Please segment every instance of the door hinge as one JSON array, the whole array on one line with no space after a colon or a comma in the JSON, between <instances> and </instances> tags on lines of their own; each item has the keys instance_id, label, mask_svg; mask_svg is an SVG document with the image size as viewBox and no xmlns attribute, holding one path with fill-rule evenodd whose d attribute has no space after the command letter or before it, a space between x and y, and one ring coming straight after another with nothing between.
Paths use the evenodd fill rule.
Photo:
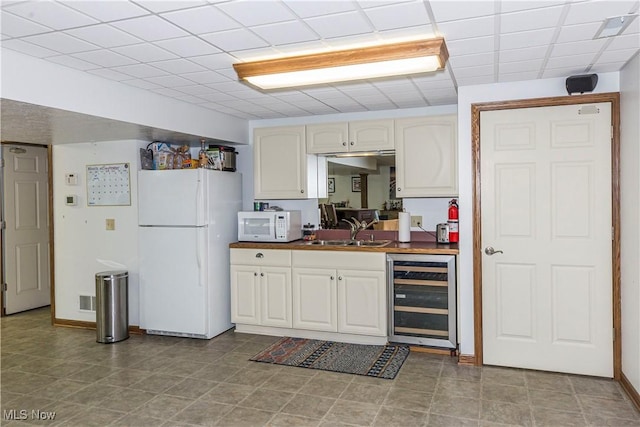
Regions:
<instances>
[{"instance_id":1,"label":"door hinge","mask_svg":"<svg viewBox=\"0 0 640 427\"><path fill-rule=\"evenodd\" d=\"M2 220L1 222L0 220L0 229L4 230L5 228L6 230L6 221Z\"/></svg>"},{"instance_id":2,"label":"door hinge","mask_svg":"<svg viewBox=\"0 0 640 427\"><path fill-rule=\"evenodd\" d=\"M7 283L3 283L2 286L2 291L7 291Z\"/></svg>"}]
</instances>

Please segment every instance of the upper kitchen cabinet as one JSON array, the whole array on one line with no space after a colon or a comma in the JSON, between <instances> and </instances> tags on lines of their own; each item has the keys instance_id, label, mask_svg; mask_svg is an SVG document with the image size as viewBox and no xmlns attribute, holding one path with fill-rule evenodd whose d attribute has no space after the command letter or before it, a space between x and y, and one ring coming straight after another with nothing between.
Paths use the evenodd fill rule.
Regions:
<instances>
[{"instance_id":1,"label":"upper kitchen cabinet","mask_svg":"<svg viewBox=\"0 0 640 427\"><path fill-rule=\"evenodd\" d=\"M397 198L410 197L453 197L458 195L457 168L457 122L456 115L444 115L399 119L395 119L396 155L396 194Z\"/></svg>"},{"instance_id":2,"label":"upper kitchen cabinet","mask_svg":"<svg viewBox=\"0 0 640 427\"><path fill-rule=\"evenodd\" d=\"M394 149L394 120L374 120L316 124L306 125L307 152L315 154L325 154L349 152L362 152Z\"/></svg>"},{"instance_id":3,"label":"upper kitchen cabinet","mask_svg":"<svg viewBox=\"0 0 640 427\"><path fill-rule=\"evenodd\" d=\"M254 199L301 199L321 197L323 192L318 190L318 158L307 154L305 139L305 126L285 126L281 127L259 128L254 130ZM322 182L326 184L326 179ZM320 171L321 174L326 172Z\"/></svg>"}]
</instances>

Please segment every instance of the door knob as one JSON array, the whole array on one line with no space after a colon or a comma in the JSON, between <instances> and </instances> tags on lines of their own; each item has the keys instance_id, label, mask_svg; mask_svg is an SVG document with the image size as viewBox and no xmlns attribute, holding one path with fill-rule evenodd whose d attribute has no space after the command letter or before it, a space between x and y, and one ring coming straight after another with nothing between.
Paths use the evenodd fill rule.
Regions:
<instances>
[{"instance_id":1,"label":"door knob","mask_svg":"<svg viewBox=\"0 0 640 427\"><path fill-rule=\"evenodd\" d=\"M503 251L501 250L495 250L493 247L489 246L490 247L486 247L484 251L487 255L491 256L497 253L503 253Z\"/></svg>"}]
</instances>

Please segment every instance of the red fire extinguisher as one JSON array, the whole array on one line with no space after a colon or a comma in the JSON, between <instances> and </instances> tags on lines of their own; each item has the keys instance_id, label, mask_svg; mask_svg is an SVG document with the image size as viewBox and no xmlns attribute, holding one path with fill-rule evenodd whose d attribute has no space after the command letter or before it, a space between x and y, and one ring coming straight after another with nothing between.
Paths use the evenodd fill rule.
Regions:
<instances>
[{"instance_id":1,"label":"red fire extinguisher","mask_svg":"<svg viewBox=\"0 0 640 427\"><path fill-rule=\"evenodd\" d=\"M452 199L449 203L448 214L449 236L449 242L453 243L457 243L459 240L458 214L458 210L457 199Z\"/></svg>"}]
</instances>

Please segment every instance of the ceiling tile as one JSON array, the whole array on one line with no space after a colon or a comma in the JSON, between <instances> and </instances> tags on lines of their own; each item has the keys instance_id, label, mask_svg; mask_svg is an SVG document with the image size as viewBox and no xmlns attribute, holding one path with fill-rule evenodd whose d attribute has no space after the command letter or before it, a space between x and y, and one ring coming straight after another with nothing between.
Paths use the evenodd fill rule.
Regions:
<instances>
[{"instance_id":1,"label":"ceiling tile","mask_svg":"<svg viewBox=\"0 0 640 427\"><path fill-rule=\"evenodd\" d=\"M211 70L215 70L231 66L231 64L235 62L233 57L225 53L214 54L201 56L190 58L190 60L202 66Z\"/></svg>"},{"instance_id":2,"label":"ceiling tile","mask_svg":"<svg viewBox=\"0 0 640 427\"><path fill-rule=\"evenodd\" d=\"M451 21L442 23L438 23L438 29L445 38L445 40L455 40L480 37L494 35L494 16L480 18Z\"/></svg>"},{"instance_id":3,"label":"ceiling tile","mask_svg":"<svg viewBox=\"0 0 640 427\"><path fill-rule=\"evenodd\" d=\"M98 21L60 3L51 1L33 1L14 4L6 7L6 10L22 17L43 25L57 30L61 30L76 27L98 23Z\"/></svg>"},{"instance_id":4,"label":"ceiling tile","mask_svg":"<svg viewBox=\"0 0 640 427\"><path fill-rule=\"evenodd\" d=\"M121 83L136 87L143 89L149 89L160 88L161 86L154 83L149 82L145 80L139 79L133 79L131 80L121 81Z\"/></svg>"},{"instance_id":5,"label":"ceiling tile","mask_svg":"<svg viewBox=\"0 0 640 427\"><path fill-rule=\"evenodd\" d=\"M120 54L107 50L100 50L98 51L83 52L72 55L73 57L105 67L113 67L134 64L136 63L136 61Z\"/></svg>"},{"instance_id":6,"label":"ceiling tile","mask_svg":"<svg viewBox=\"0 0 640 427\"><path fill-rule=\"evenodd\" d=\"M536 46L547 45L550 43L555 31L552 27L547 29L535 30L531 31L515 32L507 34L502 34L500 37L500 50L519 49Z\"/></svg>"},{"instance_id":7,"label":"ceiling tile","mask_svg":"<svg viewBox=\"0 0 640 427\"><path fill-rule=\"evenodd\" d=\"M293 10L297 15L303 18L326 15L355 10L354 3L349 1L337 1L315 0L302 1L298 0L285 0L283 3Z\"/></svg>"},{"instance_id":8,"label":"ceiling tile","mask_svg":"<svg viewBox=\"0 0 640 427\"><path fill-rule=\"evenodd\" d=\"M167 72L145 64L137 64L133 65L130 65L119 67L112 68L116 71L124 73L133 77L140 78L145 78L158 76L162 76L167 74Z\"/></svg>"},{"instance_id":9,"label":"ceiling tile","mask_svg":"<svg viewBox=\"0 0 640 427\"><path fill-rule=\"evenodd\" d=\"M156 16L145 16L143 17L136 18L115 22L111 24L146 41L154 41L167 39L186 36L189 35L185 31L174 25Z\"/></svg>"},{"instance_id":10,"label":"ceiling tile","mask_svg":"<svg viewBox=\"0 0 640 427\"><path fill-rule=\"evenodd\" d=\"M582 54L580 55L576 55L556 57L550 58L547 63L546 66L547 69L552 69L572 67L578 67L583 69L587 67L592 61L595 57L595 54Z\"/></svg>"},{"instance_id":11,"label":"ceiling tile","mask_svg":"<svg viewBox=\"0 0 640 427\"><path fill-rule=\"evenodd\" d=\"M222 31L239 28L241 25L215 7L210 5L204 7L200 7L161 14L161 16L175 24L194 34L199 34L210 33L216 31Z\"/></svg>"},{"instance_id":12,"label":"ceiling tile","mask_svg":"<svg viewBox=\"0 0 640 427\"><path fill-rule=\"evenodd\" d=\"M2 34L12 37L20 37L52 31L51 28L36 23L28 20L16 15L3 11L0 17L0 27Z\"/></svg>"},{"instance_id":13,"label":"ceiling tile","mask_svg":"<svg viewBox=\"0 0 640 427\"><path fill-rule=\"evenodd\" d=\"M2 40L2 47L17 51L27 55L32 56L39 58L43 58L58 55L58 52L53 51L49 49L30 43L26 42L21 39L16 39L12 40Z\"/></svg>"},{"instance_id":14,"label":"ceiling tile","mask_svg":"<svg viewBox=\"0 0 640 427\"><path fill-rule=\"evenodd\" d=\"M175 99L186 102L196 104L196 105L207 102L207 101L195 96L184 94L180 95L177 95L173 97Z\"/></svg>"},{"instance_id":15,"label":"ceiling tile","mask_svg":"<svg viewBox=\"0 0 640 427\"><path fill-rule=\"evenodd\" d=\"M539 73L536 71L530 71L526 72L506 73L500 73L498 80L499 82L503 82L522 81L523 79L532 80L536 79Z\"/></svg>"},{"instance_id":16,"label":"ceiling tile","mask_svg":"<svg viewBox=\"0 0 640 427\"><path fill-rule=\"evenodd\" d=\"M495 13L495 3L490 1L431 1L429 2L435 18L438 23L492 15Z\"/></svg>"},{"instance_id":17,"label":"ceiling tile","mask_svg":"<svg viewBox=\"0 0 640 427\"><path fill-rule=\"evenodd\" d=\"M340 37L371 32L373 30L367 21L357 12L343 13L310 18L306 21L314 31L324 38L331 38Z\"/></svg>"},{"instance_id":18,"label":"ceiling tile","mask_svg":"<svg viewBox=\"0 0 640 427\"><path fill-rule=\"evenodd\" d=\"M172 52L181 57L201 56L220 52L219 49L206 42L201 39L194 36L185 37L159 41L158 41L153 44Z\"/></svg>"},{"instance_id":19,"label":"ceiling tile","mask_svg":"<svg viewBox=\"0 0 640 427\"><path fill-rule=\"evenodd\" d=\"M544 46L540 46L525 48L515 49L501 50L499 54L499 59L500 63L504 63L522 61L537 59L541 59L545 57L549 46Z\"/></svg>"},{"instance_id":20,"label":"ceiling tile","mask_svg":"<svg viewBox=\"0 0 640 427\"><path fill-rule=\"evenodd\" d=\"M202 38L222 50L229 51L252 49L267 46L268 44L263 40L248 30L244 29L238 29L227 31L201 35Z\"/></svg>"},{"instance_id":21,"label":"ceiling tile","mask_svg":"<svg viewBox=\"0 0 640 427\"><path fill-rule=\"evenodd\" d=\"M168 72L174 74L191 73L205 70L205 68L199 65L185 59L173 59L173 60L154 62L150 63L150 65Z\"/></svg>"},{"instance_id":22,"label":"ceiling tile","mask_svg":"<svg viewBox=\"0 0 640 427\"><path fill-rule=\"evenodd\" d=\"M97 68L98 67L94 64L71 56L64 55L60 56L55 56L46 59L49 61L61 65L73 68L84 71Z\"/></svg>"},{"instance_id":23,"label":"ceiling tile","mask_svg":"<svg viewBox=\"0 0 640 427\"><path fill-rule=\"evenodd\" d=\"M594 65L589 71L593 73L598 73L613 72L618 71L626 64L626 60L625 62L618 62L598 64Z\"/></svg>"},{"instance_id":24,"label":"ceiling tile","mask_svg":"<svg viewBox=\"0 0 640 427\"><path fill-rule=\"evenodd\" d=\"M454 68L453 71L455 76L458 81L461 78L472 76L477 76L494 75L494 65L485 65L483 66L479 66L458 68Z\"/></svg>"},{"instance_id":25,"label":"ceiling tile","mask_svg":"<svg viewBox=\"0 0 640 427\"><path fill-rule=\"evenodd\" d=\"M411 3L366 9L365 13L376 29L382 31L392 29L409 27L423 25L430 22L428 15L427 15L424 3L420 1Z\"/></svg>"},{"instance_id":26,"label":"ceiling tile","mask_svg":"<svg viewBox=\"0 0 640 427\"><path fill-rule=\"evenodd\" d=\"M99 46L108 48L113 47L136 44L142 42L142 40L107 24L98 25L75 29L68 30L67 33L73 36Z\"/></svg>"},{"instance_id":27,"label":"ceiling tile","mask_svg":"<svg viewBox=\"0 0 640 427\"><path fill-rule=\"evenodd\" d=\"M105 78L112 80L117 81L127 80L131 78L130 76L110 69L100 68L98 69L88 70L89 73Z\"/></svg>"},{"instance_id":28,"label":"ceiling tile","mask_svg":"<svg viewBox=\"0 0 640 427\"><path fill-rule=\"evenodd\" d=\"M613 38L611 42L607 47L607 49L614 50L621 49L636 48L640 48L640 36L637 34L631 34L633 35L618 36Z\"/></svg>"},{"instance_id":29,"label":"ceiling tile","mask_svg":"<svg viewBox=\"0 0 640 427\"><path fill-rule=\"evenodd\" d=\"M506 13L520 11L530 9L535 9L540 8L560 5L564 4L567 0L539 0L535 1L523 0L516 1L501 1L501 12Z\"/></svg>"},{"instance_id":30,"label":"ceiling tile","mask_svg":"<svg viewBox=\"0 0 640 427\"><path fill-rule=\"evenodd\" d=\"M530 30L535 30L543 28L555 28L559 21L564 6L557 6L555 7L548 7L540 9L531 10L502 14L500 18L500 31L503 33L520 32Z\"/></svg>"},{"instance_id":31,"label":"ceiling tile","mask_svg":"<svg viewBox=\"0 0 640 427\"><path fill-rule=\"evenodd\" d=\"M181 76L190 80L196 83L202 84L206 84L219 82L228 80L227 78L213 71L209 70L205 71L191 73L187 73L181 74Z\"/></svg>"},{"instance_id":32,"label":"ceiling tile","mask_svg":"<svg viewBox=\"0 0 640 427\"><path fill-rule=\"evenodd\" d=\"M555 57L569 55L576 55L586 53L597 53L603 46L606 40L602 39L598 39L596 40L588 40L576 42L564 43L554 45L551 55L551 57Z\"/></svg>"},{"instance_id":33,"label":"ceiling tile","mask_svg":"<svg viewBox=\"0 0 640 427\"><path fill-rule=\"evenodd\" d=\"M430 24L428 25L421 25L403 28L399 28L387 30L380 30L377 34L380 39L384 41L393 42L409 39L419 39L440 37L435 31L434 27Z\"/></svg>"},{"instance_id":34,"label":"ceiling tile","mask_svg":"<svg viewBox=\"0 0 640 427\"><path fill-rule=\"evenodd\" d=\"M113 48L112 50L141 62L152 62L177 58L177 56L152 44L143 43L142 44Z\"/></svg>"},{"instance_id":35,"label":"ceiling tile","mask_svg":"<svg viewBox=\"0 0 640 427\"><path fill-rule=\"evenodd\" d=\"M204 1L198 0L177 0L172 1L168 0L164 0L160 1L156 0L135 0L135 3L137 3L141 6L156 13L164 12L173 10L182 9L200 6L208 4Z\"/></svg>"},{"instance_id":36,"label":"ceiling tile","mask_svg":"<svg viewBox=\"0 0 640 427\"><path fill-rule=\"evenodd\" d=\"M170 97L181 96L186 95L174 89L163 87L159 87L161 88L153 89L152 92L160 94L166 96ZM203 99L202 102L206 102Z\"/></svg>"},{"instance_id":37,"label":"ceiling tile","mask_svg":"<svg viewBox=\"0 0 640 427\"><path fill-rule=\"evenodd\" d=\"M542 78L552 78L561 77L565 78L572 75L577 75L582 74L586 71L584 67L580 67L572 66L574 67L555 68L551 68L545 69L544 74L543 72Z\"/></svg>"},{"instance_id":38,"label":"ceiling tile","mask_svg":"<svg viewBox=\"0 0 640 427\"><path fill-rule=\"evenodd\" d=\"M54 33L50 33L26 37L24 40L61 53L67 54L98 49L98 46L81 40L61 32Z\"/></svg>"},{"instance_id":39,"label":"ceiling tile","mask_svg":"<svg viewBox=\"0 0 640 427\"><path fill-rule=\"evenodd\" d=\"M468 55L462 55L449 58L449 61L453 67L457 68L460 67L465 67L481 65L488 65L493 64L494 60L494 52L488 53L483 53Z\"/></svg>"},{"instance_id":40,"label":"ceiling tile","mask_svg":"<svg viewBox=\"0 0 640 427\"><path fill-rule=\"evenodd\" d=\"M495 79L493 75L468 75L470 76L457 77L458 84L461 86L467 86L496 83Z\"/></svg>"},{"instance_id":41,"label":"ceiling tile","mask_svg":"<svg viewBox=\"0 0 640 427\"><path fill-rule=\"evenodd\" d=\"M559 35L556 41L557 43L561 43L577 41L588 39L592 39L601 25L599 22L594 22L592 23L582 24L567 26L562 27Z\"/></svg>"},{"instance_id":42,"label":"ceiling tile","mask_svg":"<svg viewBox=\"0 0 640 427\"><path fill-rule=\"evenodd\" d=\"M448 50L451 55L466 55L470 54L495 51L495 38L491 35L486 37L481 37L450 41L445 40Z\"/></svg>"},{"instance_id":43,"label":"ceiling tile","mask_svg":"<svg viewBox=\"0 0 640 427\"><path fill-rule=\"evenodd\" d=\"M160 85L166 87L170 87L188 86L192 84L192 82L175 75L166 75L164 76L152 77L146 78L146 80Z\"/></svg>"},{"instance_id":44,"label":"ceiling tile","mask_svg":"<svg viewBox=\"0 0 640 427\"><path fill-rule=\"evenodd\" d=\"M290 44L304 42L318 39L319 37L305 25L298 21L291 21L281 23L252 27L251 30L272 45Z\"/></svg>"},{"instance_id":45,"label":"ceiling tile","mask_svg":"<svg viewBox=\"0 0 640 427\"><path fill-rule=\"evenodd\" d=\"M594 0L596 1L580 2L571 3L569 11L564 23L566 25L570 25L591 22L601 22L606 18L629 13L634 7L636 2L632 1L628 1Z\"/></svg>"},{"instance_id":46,"label":"ceiling tile","mask_svg":"<svg viewBox=\"0 0 640 427\"><path fill-rule=\"evenodd\" d=\"M206 94L217 93L214 89L208 87L201 84L198 85L182 86L175 89L183 93L196 96L200 96ZM208 72L211 73L213 72Z\"/></svg>"},{"instance_id":47,"label":"ceiling tile","mask_svg":"<svg viewBox=\"0 0 640 427\"><path fill-rule=\"evenodd\" d=\"M597 65L598 64L617 62L626 62L640 49L636 48L633 49L607 50L601 54L597 61Z\"/></svg>"},{"instance_id":48,"label":"ceiling tile","mask_svg":"<svg viewBox=\"0 0 640 427\"><path fill-rule=\"evenodd\" d=\"M269 1L242 0L233 2L223 3L215 5L237 21L246 26L252 26L292 20L296 18L289 9L279 2ZM251 13L247 13L247 8L251 8Z\"/></svg>"},{"instance_id":49,"label":"ceiling tile","mask_svg":"<svg viewBox=\"0 0 640 427\"><path fill-rule=\"evenodd\" d=\"M149 14L150 12L128 1L110 1L107 8L103 1L70 1L64 4L103 22L132 18Z\"/></svg>"},{"instance_id":50,"label":"ceiling tile","mask_svg":"<svg viewBox=\"0 0 640 427\"><path fill-rule=\"evenodd\" d=\"M537 59L539 60L526 61L514 62L500 63L499 68L499 74L518 73L518 72L523 73L529 71L537 73L537 70L540 70L543 64L543 59Z\"/></svg>"}]
</instances>

